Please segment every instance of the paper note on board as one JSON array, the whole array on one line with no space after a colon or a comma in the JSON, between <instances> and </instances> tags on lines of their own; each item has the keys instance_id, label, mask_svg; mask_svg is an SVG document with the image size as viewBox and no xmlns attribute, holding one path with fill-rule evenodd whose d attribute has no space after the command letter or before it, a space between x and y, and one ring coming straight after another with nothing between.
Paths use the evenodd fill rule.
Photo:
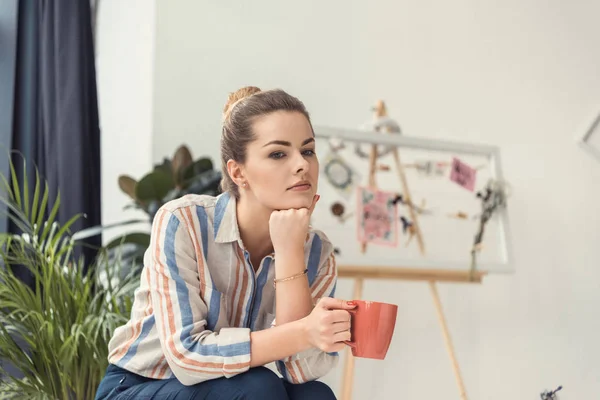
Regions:
<instances>
[{"instance_id":1,"label":"paper note on board","mask_svg":"<svg viewBox=\"0 0 600 400\"><path fill-rule=\"evenodd\" d=\"M451 173L450 177L451 181L455 182L469 191L473 191L475 186L476 176L476 170L468 165L457 158L453 158Z\"/></svg>"},{"instance_id":2,"label":"paper note on board","mask_svg":"<svg viewBox=\"0 0 600 400\"><path fill-rule=\"evenodd\" d=\"M398 238L397 229L398 225L397 210L395 203L396 194L372 189L364 187L358 187L357 213L358 223L358 240L362 243L370 242L371 243L389 246L396 246L398 242Z\"/></svg>"}]
</instances>

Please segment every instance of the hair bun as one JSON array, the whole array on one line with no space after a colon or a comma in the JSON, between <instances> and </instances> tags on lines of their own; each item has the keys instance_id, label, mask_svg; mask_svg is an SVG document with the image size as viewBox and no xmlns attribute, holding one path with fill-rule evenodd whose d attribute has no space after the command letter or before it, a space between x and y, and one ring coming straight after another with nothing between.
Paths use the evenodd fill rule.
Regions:
<instances>
[{"instance_id":1,"label":"hair bun","mask_svg":"<svg viewBox=\"0 0 600 400\"><path fill-rule=\"evenodd\" d=\"M234 105L238 102L257 93L261 92L260 88L253 86L247 86L241 88L234 92L229 94L227 101L223 110L223 114L224 120L231 111Z\"/></svg>"}]
</instances>

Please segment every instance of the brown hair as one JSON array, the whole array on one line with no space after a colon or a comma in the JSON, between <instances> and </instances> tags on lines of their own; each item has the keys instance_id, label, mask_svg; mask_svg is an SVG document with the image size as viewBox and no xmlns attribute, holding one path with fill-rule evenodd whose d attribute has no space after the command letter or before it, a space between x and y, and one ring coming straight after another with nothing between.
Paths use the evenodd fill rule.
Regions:
<instances>
[{"instance_id":1,"label":"brown hair","mask_svg":"<svg viewBox=\"0 0 600 400\"><path fill-rule=\"evenodd\" d=\"M242 164L246 161L246 152L248 144L255 140L255 136L252 130L252 123L257 118L278 111L298 112L304 115L310 124L310 116L303 103L298 99L279 89L262 91L258 87L246 86L230 94L223 111L223 123L221 141L221 151L222 173L221 187L223 191L229 192L239 199L239 189L228 174L227 163L230 159Z\"/></svg>"}]
</instances>

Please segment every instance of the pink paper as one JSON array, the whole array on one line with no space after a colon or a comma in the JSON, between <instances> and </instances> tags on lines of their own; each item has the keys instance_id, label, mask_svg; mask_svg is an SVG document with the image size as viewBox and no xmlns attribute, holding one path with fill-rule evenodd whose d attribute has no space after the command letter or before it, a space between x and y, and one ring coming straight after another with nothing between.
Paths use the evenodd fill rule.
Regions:
<instances>
[{"instance_id":1,"label":"pink paper","mask_svg":"<svg viewBox=\"0 0 600 400\"><path fill-rule=\"evenodd\" d=\"M397 228L398 223L397 218L397 209L394 203L396 194L374 190L360 186L357 191L358 197L357 201L358 235L358 239L360 243L370 242L376 244L391 246L396 246L398 241Z\"/></svg>"},{"instance_id":2,"label":"pink paper","mask_svg":"<svg viewBox=\"0 0 600 400\"><path fill-rule=\"evenodd\" d=\"M476 178L476 170L463 162L457 158L453 158L450 179L466 189L472 191L474 190Z\"/></svg>"}]
</instances>

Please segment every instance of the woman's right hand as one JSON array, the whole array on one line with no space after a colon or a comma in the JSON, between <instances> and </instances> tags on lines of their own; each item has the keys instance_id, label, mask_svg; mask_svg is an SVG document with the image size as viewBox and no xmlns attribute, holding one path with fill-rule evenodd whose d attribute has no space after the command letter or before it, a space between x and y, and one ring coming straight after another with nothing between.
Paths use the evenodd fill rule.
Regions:
<instances>
[{"instance_id":1,"label":"woman's right hand","mask_svg":"<svg viewBox=\"0 0 600 400\"><path fill-rule=\"evenodd\" d=\"M357 306L351 302L339 299L325 297L320 299L309 315L304 318L305 328L310 345L319 349L325 352L334 352L341 351L345 345L344 341L351 341L351 335L350 329L351 325L351 316L349 310L353 309Z\"/></svg>"}]
</instances>

